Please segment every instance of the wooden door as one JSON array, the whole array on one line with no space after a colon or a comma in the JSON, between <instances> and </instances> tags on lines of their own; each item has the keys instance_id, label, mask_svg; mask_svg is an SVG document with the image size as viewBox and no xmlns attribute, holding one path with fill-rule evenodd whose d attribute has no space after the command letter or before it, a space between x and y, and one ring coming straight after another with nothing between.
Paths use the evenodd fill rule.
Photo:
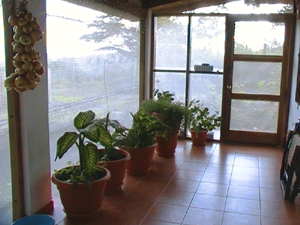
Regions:
<instances>
[{"instance_id":1,"label":"wooden door","mask_svg":"<svg viewBox=\"0 0 300 225\"><path fill-rule=\"evenodd\" d=\"M224 119L222 124L221 133L221 140L226 141L232 141L282 145L284 142L287 128L288 110L290 98L290 88L292 68L295 18L294 15L285 15L280 15L244 15L228 15L226 19L226 36L225 51L224 74L222 115Z\"/></svg>"}]
</instances>

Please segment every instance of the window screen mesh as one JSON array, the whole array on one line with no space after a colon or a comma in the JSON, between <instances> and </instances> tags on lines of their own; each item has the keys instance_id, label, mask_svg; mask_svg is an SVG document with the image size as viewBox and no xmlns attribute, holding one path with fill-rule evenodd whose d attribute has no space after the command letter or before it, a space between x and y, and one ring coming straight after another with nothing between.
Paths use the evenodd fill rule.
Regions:
<instances>
[{"instance_id":1,"label":"window screen mesh","mask_svg":"<svg viewBox=\"0 0 300 225\"><path fill-rule=\"evenodd\" d=\"M66 131L73 131L73 118L81 111L93 110L97 117L103 118L110 111L110 119L117 119L123 125L127 127L131 125L132 118L129 112L135 113L138 108L139 100L139 18L104 7L99 7L95 4L85 7L60 0L47 1L47 44L48 66L50 144L52 169L59 169L65 166L70 159L75 164L78 160L78 149L71 149L63 159L54 162L57 139Z\"/></svg>"},{"instance_id":2,"label":"window screen mesh","mask_svg":"<svg viewBox=\"0 0 300 225\"><path fill-rule=\"evenodd\" d=\"M11 175L10 154L9 139L8 122L7 103L7 99L6 90L4 87L0 87L0 125L1 123L0 132L0 192L0 225L7 225L11 224L12 220L12 205L11 182ZM0 28L0 72L1 76L0 77L0 82L2 86L6 76L5 67L4 39L4 30ZM0 23L3 27L3 21L2 8L0 4Z\"/></svg>"}]
</instances>

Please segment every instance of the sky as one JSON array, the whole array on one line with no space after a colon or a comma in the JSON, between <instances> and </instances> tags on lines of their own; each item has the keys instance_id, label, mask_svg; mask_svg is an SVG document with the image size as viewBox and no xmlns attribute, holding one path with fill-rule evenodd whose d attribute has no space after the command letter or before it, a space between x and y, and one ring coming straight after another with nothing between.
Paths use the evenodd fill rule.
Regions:
<instances>
[{"instance_id":1,"label":"sky","mask_svg":"<svg viewBox=\"0 0 300 225\"><path fill-rule=\"evenodd\" d=\"M97 46L92 42L87 42L83 40L79 40L83 33L84 34L92 33L95 30L87 27L90 22L97 18L97 16L103 15L103 13L98 11L75 5L64 1L58 0L47 1L47 44L48 48L47 51L50 56L60 57L69 56L78 56L95 54L99 54L99 51L95 51ZM73 21L79 19L79 17L81 22Z\"/></svg>"}]
</instances>

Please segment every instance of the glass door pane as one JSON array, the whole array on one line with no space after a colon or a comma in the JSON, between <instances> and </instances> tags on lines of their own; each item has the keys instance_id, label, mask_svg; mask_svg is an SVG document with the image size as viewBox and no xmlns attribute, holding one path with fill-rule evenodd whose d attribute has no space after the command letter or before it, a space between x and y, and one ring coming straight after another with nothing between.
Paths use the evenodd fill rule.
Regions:
<instances>
[{"instance_id":1,"label":"glass door pane","mask_svg":"<svg viewBox=\"0 0 300 225\"><path fill-rule=\"evenodd\" d=\"M279 95L280 93L281 76L282 70L282 63L272 62L264 62L234 61L233 70L232 93L256 94L260 94Z\"/></svg>"},{"instance_id":2,"label":"glass door pane","mask_svg":"<svg viewBox=\"0 0 300 225\"><path fill-rule=\"evenodd\" d=\"M0 29L0 74L1 74L0 78L0 82L2 86L0 89L0 122L1 126L0 131L0 188L0 221L1 225L10 225L12 221L12 205L11 172L10 156L9 137L8 123L7 100L6 90L3 86L4 81L6 73L5 68L4 38L4 28ZM0 4L0 24L3 26L3 21L2 8Z\"/></svg>"},{"instance_id":3,"label":"glass door pane","mask_svg":"<svg viewBox=\"0 0 300 225\"><path fill-rule=\"evenodd\" d=\"M260 132L277 133L277 125L279 109L279 103L277 102L264 101L242 100L232 100L231 108L230 125L230 130L240 130L245 131Z\"/></svg>"},{"instance_id":4,"label":"glass door pane","mask_svg":"<svg viewBox=\"0 0 300 225\"><path fill-rule=\"evenodd\" d=\"M285 23L278 23L263 21L240 21L235 23L235 32L234 41L235 39L234 48L234 54L262 55L283 55L283 46L285 35Z\"/></svg>"}]
</instances>

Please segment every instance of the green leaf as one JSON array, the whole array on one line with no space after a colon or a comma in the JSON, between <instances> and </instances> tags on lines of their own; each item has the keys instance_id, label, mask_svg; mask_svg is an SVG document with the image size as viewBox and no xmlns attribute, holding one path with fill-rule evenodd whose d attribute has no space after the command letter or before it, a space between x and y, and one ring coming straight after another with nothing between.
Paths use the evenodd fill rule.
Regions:
<instances>
[{"instance_id":1,"label":"green leaf","mask_svg":"<svg viewBox=\"0 0 300 225\"><path fill-rule=\"evenodd\" d=\"M95 113L92 111L91 110L84 112L80 112L74 119L74 125L78 130L83 129L92 121L93 121L95 117Z\"/></svg>"},{"instance_id":2,"label":"green leaf","mask_svg":"<svg viewBox=\"0 0 300 225\"><path fill-rule=\"evenodd\" d=\"M92 141L93 142L97 142L99 140L100 132L97 125L95 124L91 124L89 125L85 128L80 130L81 134L85 137Z\"/></svg>"},{"instance_id":3,"label":"green leaf","mask_svg":"<svg viewBox=\"0 0 300 225\"><path fill-rule=\"evenodd\" d=\"M98 150L97 146L92 143L89 142L88 144L83 146L82 151L82 161L84 165L83 166L84 170L89 170L93 168L97 164L98 160Z\"/></svg>"},{"instance_id":4,"label":"green leaf","mask_svg":"<svg viewBox=\"0 0 300 225\"><path fill-rule=\"evenodd\" d=\"M76 141L78 138L79 137L77 133L73 132L65 132L63 136L60 137L57 141L57 148L55 161L58 157L60 160L63 156L74 143L76 143Z\"/></svg>"},{"instance_id":5,"label":"green leaf","mask_svg":"<svg viewBox=\"0 0 300 225\"><path fill-rule=\"evenodd\" d=\"M112 146L113 139L110 133L103 127L98 127L99 131L100 131L100 135L99 140L98 140L103 147L107 148L111 148Z\"/></svg>"},{"instance_id":6,"label":"green leaf","mask_svg":"<svg viewBox=\"0 0 300 225\"><path fill-rule=\"evenodd\" d=\"M109 120L108 123L108 125L114 128L115 129L120 129L124 127L118 122L120 121L114 120Z\"/></svg>"}]
</instances>

